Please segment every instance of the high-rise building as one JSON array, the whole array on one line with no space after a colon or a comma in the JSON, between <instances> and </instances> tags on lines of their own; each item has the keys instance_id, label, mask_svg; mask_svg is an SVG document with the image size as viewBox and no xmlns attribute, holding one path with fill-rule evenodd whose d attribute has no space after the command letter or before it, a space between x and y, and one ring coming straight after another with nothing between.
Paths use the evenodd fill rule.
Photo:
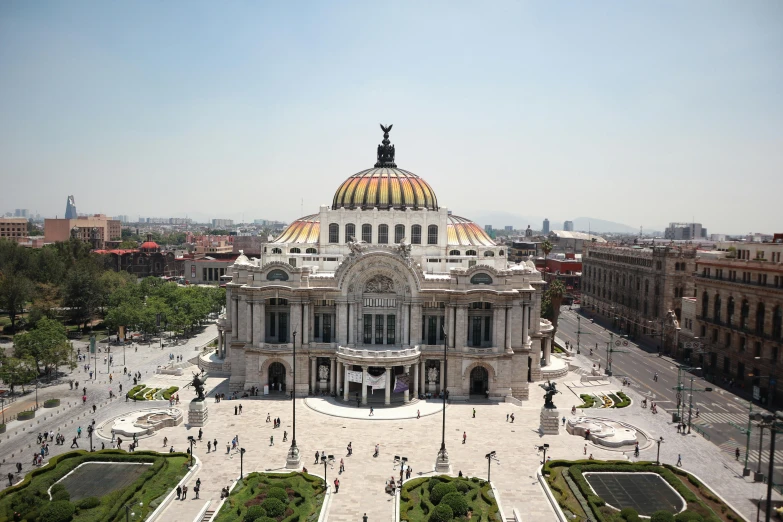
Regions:
<instances>
[{"instance_id":1,"label":"high-rise building","mask_svg":"<svg viewBox=\"0 0 783 522\"><path fill-rule=\"evenodd\" d=\"M233 227L233 220L231 219L212 219L212 227L216 229L224 228Z\"/></svg>"},{"instance_id":2,"label":"high-rise building","mask_svg":"<svg viewBox=\"0 0 783 522\"><path fill-rule=\"evenodd\" d=\"M26 218L30 217L28 209L15 209L14 216L15 217L19 217Z\"/></svg>"},{"instance_id":3,"label":"high-rise building","mask_svg":"<svg viewBox=\"0 0 783 522\"><path fill-rule=\"evenodd\" d=\"M563 228L564 231L573 231L574 229L573 221L564 221Z\"/></svg>"},{"instance_id":4,"label":"high-rise building","mask_svg":"<svg viewBox=\"0 0 783 522\"><path fill-rule=\"evenodd\" d=\"M102 214L98 214L91 216L82 216L75 219L46 219L44 226L45 241L49 243L67 241L72 237L92 244L93 249L102 249L108 247L107 242L119 242L121 238L121 224L119 220L113 220Z\"/></svg>"},{"instance_id":5,"label":"high-rise building","mask_svg":"<svg viewBox=\"0 0 783 522\"><path fill-rule=\"evenodd\" d=\"M74 195L68 196L65 214L64 219L75 219L78 217Z\"/></svg>"},{"instance_id":6,"label":"high-rise building","mask_svg":"<svg viewBox=\"0 0 783 522\"><path fill-rule=\"evenodd\" d=\"M542 232L544 234L548 234L550 231L550 223L548 219L546 217L543 221Z\"/></svg>"},{"instance_id":7,"label":"high-rise building","mask_svg":"<svg viewBox=\"0 0 783 522\"><path fill-rule=\"evenodd\" d=\"M707 229L702 227L702 223L670 223L664 232L664 236L666 239L679 240L695 240L705 238L707 237Z\"/></svg>"},{"instance_id":8,"label":"high-rise building","mask_svg":"<svg viewBox=\"0 0 783 522\"><path fill-rule=\"evenodd\" d=\"M514 228L513 226L505 226L505 231L512 232L513 232Z\"/></svg>"}]
</instances>

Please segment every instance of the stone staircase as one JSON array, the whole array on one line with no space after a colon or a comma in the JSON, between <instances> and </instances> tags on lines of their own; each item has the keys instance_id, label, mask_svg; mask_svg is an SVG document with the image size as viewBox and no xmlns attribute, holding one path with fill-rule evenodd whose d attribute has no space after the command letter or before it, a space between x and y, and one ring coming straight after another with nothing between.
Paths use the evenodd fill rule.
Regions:
<instances>
[{"instance_id":1,"label":"stone staircase","mask_svg":"<svg viewBox=\"0 0 783 522\"><path fill-rule=\"evenodd\" d=\"M201 522L210 522L215 515L215 511L210 509L208 509L204 514L200 521Z\"/></svg>"}]
</instances>

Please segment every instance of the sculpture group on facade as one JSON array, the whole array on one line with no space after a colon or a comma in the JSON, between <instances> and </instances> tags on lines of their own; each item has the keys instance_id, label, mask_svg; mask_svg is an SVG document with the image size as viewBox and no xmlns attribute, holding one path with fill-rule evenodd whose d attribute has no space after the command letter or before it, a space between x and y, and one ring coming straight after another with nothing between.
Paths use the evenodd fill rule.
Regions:
<instances>
[{"instance_id":1,"label":"sculpture group on facade","mask_svg":"<svg viewBox=\"0 0 783 522\"><path fill-rule=\"evenodd\" d=\"M427 379L429 384L435 384L437 381L439 373L437 368L433 367L432 367L428 370L427 375Z\"/></svg>"},{"instance_id":2,"label":"sculpture group on facade","mask_svg":"<svg viewBox=\"0 0 783 522\"><path fill-rule=\"evenodd\" d=\"M365 284L364 292L369 293L395 293L395 288L394 281L389 277L381 275L376 275Z\"/></svg>"}]
</instances>

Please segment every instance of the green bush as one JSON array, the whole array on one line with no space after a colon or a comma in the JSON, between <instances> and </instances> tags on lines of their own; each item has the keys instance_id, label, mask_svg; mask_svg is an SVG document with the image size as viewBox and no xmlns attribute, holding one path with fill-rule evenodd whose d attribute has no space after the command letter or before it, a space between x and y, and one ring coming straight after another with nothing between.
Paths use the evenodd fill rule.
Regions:
<instances>
[{"instance_id":1,"label":"green bush","mask_svg":"<svg viewBox=\"0 0 783 522\"><path fill-rule=\"evenodd\" d=\"M55 491L55 489L53 486L51 493L52 497L52 501L70 501L70 495L68 491L64 487ZM55 486L60 486L59 484Z\"/></svg>"},{"instance_id":2,"label":"green bush","mask_svg":"<svg viewBox=\"0 0 783 522\"><path fill-rule=\"evenodd\" d=\"M56 407L60 405L60 399L49 399L45 401L44 402L44 406L45 408L49 408Z\"/></svg>"},{"instance_id":3,"label":"green bush","mask_svg":"<svg viewBox=\"0 0 783 522\"><path fill-rule=\"evenodd\" d=\"M244 517L243 522L253 522L257 520L267 516L265 509L259 505L254 505L249 508Z\"/></svg>"},{"instance_id":4,"label":"green bush","mask_svg":"<svg viewBox=\"0 0 783 522\"><path fill-rule=\"evenodd\" d=\"M162 395L165 400L169 400L170 399L172 394L176 393L179 389L177 386L173 386L163 391Z\"/></svg>"},{"instance_id":5,"label":"green bush","mask_svg":"<svg viewBox=\"0 0 783 522\"><path fill-rule=\"evenodd\" d=\"M628 522L639 522L640 519L638 513L635 509L626 507L620 511L620 515L622 519Z\"/></svg>"},{"instance_id":6,"label":"green bush","mask_svg":"<svg viewBox=\"0 0 783 522\"><path fill-rule=\"evenodd\" d=\"M429 479L427 486L428 491L431 492L435 486L443 482L438 478L434 477Z\"/></svg>"},{"instance_id":7,"label":"green bush","mask_svg":"<svg viewBox=\"0 0 783 522\"><path fill-rule=\"evenodd\" d=\"M675 522L704 522L704 518L699 514L693 511L686 510L674 516Z\"/></svg>"},{"instance_id":8,"label":"green bush","mask_svg":"<svg viewBox=\"0 0 783 522\"><path fill-rule=\"evenodd\" d=\"M471 489L467 482L465 480L459 479L453 482L458 492L462 493L466 493L467 492Z\"/></svg>"},{"instance_id":9,"label":"green bush","mask_svg":"<svg viewBox=\"0 0 783 522\"><path fill-rule=\"evenodd\" d=\"M429 519L430 522L450 522L453 517L453 513L451 508L445 504L443 505L438 505L432 512Z\"/></svg>"},{"instance_id":10,"label":"green bush","mask_svg":"<svg viewBox=\"0 0 783 522\"><path fill-rule=\"evenodd\" d=\"M448 505L451 509L454 517L460 517L466 515L468 510L468 504L463 494L456 491L447 494L442 498L440 504L443 505Z\"/></svg>"},{"instance_id":11,"label":"green bush","mask_svg":"<svg viewBox=\"0 0 783 522\"><path fill-rule=\"evenodd\" d=\"M18 414L17 415L17 419L20 420L27 420L31 419L35 417L35 413L34 409L29 411L23 411Z\"/></svg>"},{"instance_id":12,"label":"green bush","mask_svg":"<svg viewBox=\"0 0 783 522\"><path fill-rule=\"evenodd\" d=\"M75 506L69 502L64 500L60 500L44 505L40 511L38 520L41 522L67 522L71 520L75 511Z\"/></svg>"},{"instance_id":13,"label":"green bush","mask_svg":"<svg viewBox=\"0 0 783 522\"><path fill-rule=\"evenodd\" d=\"M615 404L616 409L617 408L623 408L629 406L631 402L630 398L624 393L622 392L618 392L618 397L620 398L620 402Z\"/></svg>"},{"instance_id":14,"label":"green bush","mask_svg":"<svg viewBox=\"0 0 783 522\"><path fill-rule=\"evenodd\" d=\"M591 395L587 394L581 394L580 397L583 401L582 405L576 406L579 408L591 408L593 407L595 402L595 398Z\"/></svg>"},{"instance_id":15,"label":"green bush","mask_svg":"<svg viewBox=\"0 0 783 522\"><path fill-rule=\"evenodd\" d=\"M664 510L660 510L655 512L651 515L650 522L675 522L674 515L669 512Z\"/></svg>"},{"instance_id":16,"label":"green bush","mask_svg":"<svg viewBox=\"0 0 783 522\"><path fill-rule=\"evenodd\" d=\"M451 483L442 483L435 486L430 493L430 500L434 505L438 505L443 497L447 494L453 492L457 492L456 487Z\"/></svg>"},{"instance_id":17,"label":"green bush","mask_svg":"<svg viewBox=\"0 0 783 522\"><path fill-rule=\"evenodd\" d=\"M289 501L288 495L285 490L279 487L271 487L267 492L267 498L276 498L285 504Z\"/></svg>"},{"instance_id":18,"label":"green bush","mask_svg":"<svg viewBox=\"0 0 783 522\"><path fill-rule=\"evenodd\" d=\"M77 504L78 509L86 510L94 508L100 505L100 499L96 497L87 497L80 500Z\"/></svg>"},{"instance_id":19,"label":"green bush","mask_svg":"<svg viewBox=\"0 0 783 522\"><path fill-rule=\"evenodd\" d=\"M278 522L276 519L268 517L269 516L263 516L265 517L261 517L255 520L255 522Z\"/></svg>"},{"instance_id":20,"label":"green bush","mask_svg":"<svg viewBox=\"0 0 783 522\"><path fill-rule=\"evenodd\" d=\"M276 498L267 498L261 505L264 509L269 517L275 518L280 516L285 513L285 504Z\"/></svg>"}]
</instances>

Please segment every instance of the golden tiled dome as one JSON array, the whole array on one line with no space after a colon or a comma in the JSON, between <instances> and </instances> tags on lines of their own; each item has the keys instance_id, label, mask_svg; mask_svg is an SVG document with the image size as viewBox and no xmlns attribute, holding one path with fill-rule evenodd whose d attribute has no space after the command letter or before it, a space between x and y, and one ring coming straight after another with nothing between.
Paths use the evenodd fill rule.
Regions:
<instances>
[{"instance_id":1,"label":"golden tiled dome","mask_svg":"<svg viewBox=\"0 0 783 522\"><path fill-rule=\"evenodd\" d=\"M381 167L364 170L353 175L341 184L335 193L332 208L369 209L376 207L383 210L404 208L438 210L437 199L434 192L427 182L418 176L408 171L392 167Z\"/></svg>"}]
</instances>

